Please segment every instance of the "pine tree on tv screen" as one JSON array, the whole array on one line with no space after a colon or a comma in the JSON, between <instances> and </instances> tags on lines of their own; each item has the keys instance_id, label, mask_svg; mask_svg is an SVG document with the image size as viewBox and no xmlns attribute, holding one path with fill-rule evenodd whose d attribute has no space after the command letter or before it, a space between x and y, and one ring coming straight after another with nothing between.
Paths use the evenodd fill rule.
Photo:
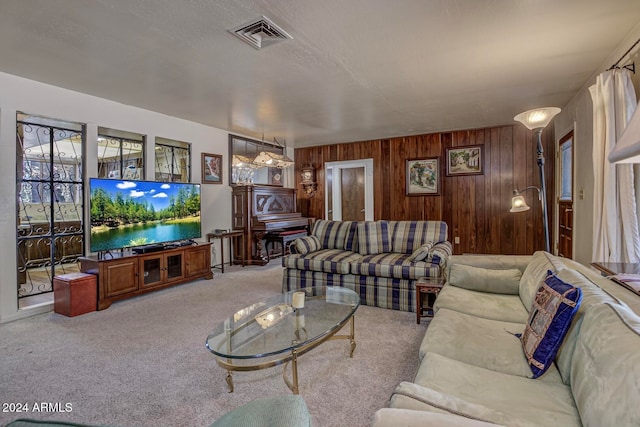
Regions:
<instances>
[{"instance_id":1,"label":"pine tree on tv screen","mask_svg":"<svg viewBox=\"0 0 640 427\"><path fill-rule=\"evenodd\" d=\"M91 251L96 252L128 247L163 243L196 238L201 236L200 201L200 184L116 180L91 178L90 185Z\"/></svg>"}]
</instances>

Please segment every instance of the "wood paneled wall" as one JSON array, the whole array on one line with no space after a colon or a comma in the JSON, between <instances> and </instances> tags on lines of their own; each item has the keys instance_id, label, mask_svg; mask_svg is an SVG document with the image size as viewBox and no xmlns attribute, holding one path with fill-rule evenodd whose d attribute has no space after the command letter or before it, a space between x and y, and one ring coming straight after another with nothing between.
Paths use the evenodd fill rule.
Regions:
<instances>
[{"instance_id":1,"label":"wood paneled wall","mask_svg":"<svg viewBox=\"0 0 640 427\"><path fill-rule=\"evenodd\" d=\"M513 190L539 184L535 135L521 125L449 132L301 148L295 149L296 171L296 184L299 189L298 208L306 216L324 218L325 181L324 162L372 158L374 165L374 218L392 220L444 220L449 225L449 239L453 244L455 236L460 238L460 243L454 245L454 253L529 254L544 248L541 208L536 191L527 191L524 196L531 209L523 213L513 214L509 212ZM405 160L437 156L441 158L441 190L439 196L405 196ZM458 147L483 144L484 175L475 175L447 177L445 173L445 153L447 147ZM546 160L545 168L550 224L554 213L554 155L553 129L551 125L542 134ZM306 198L300 184L300 169L305 163L315 166L318 191L314 197Z\"/></svg>"}]
</instances>

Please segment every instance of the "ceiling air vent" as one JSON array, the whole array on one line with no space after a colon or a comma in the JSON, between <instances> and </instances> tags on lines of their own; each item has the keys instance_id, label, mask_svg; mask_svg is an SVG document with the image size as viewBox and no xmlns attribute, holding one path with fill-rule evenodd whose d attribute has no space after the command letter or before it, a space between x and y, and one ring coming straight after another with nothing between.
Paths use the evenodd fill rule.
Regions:
<instances>
[{"instance_id":1,"label":"ceiling air vent","mask_svg":"<svg viewBox=\"0 0 640 427\"><path fill-rule=\"evenodd\" d=\"M239 38L257 49L271 45L282 41L292 39L292 37L281 28L263 15L261 18L242 25L229 30L227 30Z\"/></svg>"}]
</instances>

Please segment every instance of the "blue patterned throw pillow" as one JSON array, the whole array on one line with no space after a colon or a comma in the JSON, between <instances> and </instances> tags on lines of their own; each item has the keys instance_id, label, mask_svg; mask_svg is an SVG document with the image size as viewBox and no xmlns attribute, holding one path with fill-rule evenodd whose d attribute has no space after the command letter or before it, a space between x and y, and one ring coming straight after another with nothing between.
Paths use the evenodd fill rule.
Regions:
<instances>
[{"instance_id":1,"label":"blue patterned throw pillow","mask_svg":"<svg viewBox=\"0 0 640 427\"><path fill-rule=\"evenodd\" d=\"M552 271L548 271L547 276L538 290L529 314L529 318L523 334L520 337L524 352L533 374L533 378L537 378L543 374L553 362L560 346L582 301L582 290L564 282L556 276Z\"/></svg>"}]
</instances>

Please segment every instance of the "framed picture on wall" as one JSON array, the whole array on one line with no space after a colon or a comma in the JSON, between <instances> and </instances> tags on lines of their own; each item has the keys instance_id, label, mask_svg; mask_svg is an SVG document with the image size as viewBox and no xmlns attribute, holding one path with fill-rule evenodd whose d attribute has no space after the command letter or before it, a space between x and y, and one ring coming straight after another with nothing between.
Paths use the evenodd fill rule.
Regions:
<instances>
[{"instance_id":1,"label":"framed picture on wall","mask_svg":"<svg viewBox=\"0 0 640 427\"><path fill-rule=\"evenodd\" d=\"M483 145L477 145L475 146L470 146L451 148L446 148L446 172L447 176L472 175L484 173L483 168Z\"/></svg>"},{"instance_id":2,"label":"framed picture on wall","mask_svg":"<svg viewBox=\"0 0 640 427\"><path fill-rule=\"evenodd\" d=\"M413 196L440 195L440 173L439 158L433 157L434 158L414 159L406 160L406 195Z\"/></svg>"},{"instance_id":3,"label":"framed picture on wall","mask_svg":"<svg viewBox=\"0 0 640 427\"><path fill-rule=\"evenodd\" d=\"M202 163L201 167L202 173L202 184L222 184L222 155L212 154L206 153L202 153Z\"/></svg>"},{"instance_id":4,"label":"framed picture on wall","mask_svg":"<svg viewBox=\"0 0 640 427\"><path fill-rule=\"evenodd\" d=\"M274 185L282 186L283 185L282 180L283 178L282 173L283 175L283 170L279 168L269 168L269 184Z\"/></svg>"}]
</instances>

